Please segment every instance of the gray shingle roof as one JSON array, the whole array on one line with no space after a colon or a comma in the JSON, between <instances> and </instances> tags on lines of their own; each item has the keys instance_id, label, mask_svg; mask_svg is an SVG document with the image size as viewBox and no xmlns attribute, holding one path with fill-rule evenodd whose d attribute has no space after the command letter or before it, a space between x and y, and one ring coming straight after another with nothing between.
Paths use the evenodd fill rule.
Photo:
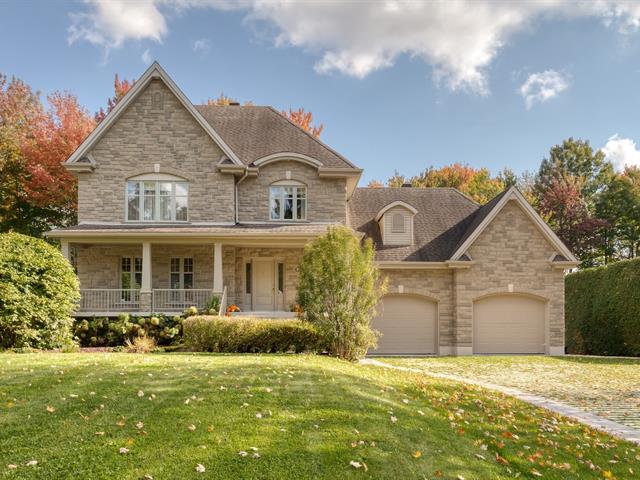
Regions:
<instances>
[{"instance_id":1,"label":"gray shingle roof","mask_svg":"<svg viewBox=\"0 0 640 480\"><path fill-rule=\"evenodd\" d=\"M227 106L195 105L196 109L224 140L244 164L250 165L258 159L275 153L292 152L309 156L321 162L324 167L337 168L357 168L344 157L290 121L273 108L266 106Z\"/></svg>"},{"instance_id":2,"label":"gray shingle roof","mask_svg":"<svg viewBox=\"0 0 640 480\"><path fill-rule=\"evenodd\" d=\"M384 261L445 261L450 258L460 240L467 232L477 213L484 208L453 188L403 188L357 188L348 204L348 218L349 226L373 239L376 246L376 259ZM375 219L376 214L385 206L395 201L404 201L418 210L414 218L414 246L383 246L379 227Z\"/></svg>"}]
</instances>

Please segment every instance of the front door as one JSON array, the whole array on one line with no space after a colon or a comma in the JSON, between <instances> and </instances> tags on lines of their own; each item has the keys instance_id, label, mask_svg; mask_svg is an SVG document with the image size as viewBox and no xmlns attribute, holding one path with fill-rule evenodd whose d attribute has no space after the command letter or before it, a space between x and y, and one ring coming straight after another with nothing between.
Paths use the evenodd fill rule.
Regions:
<instances>
[{"instance_id":1,"label":"front door","mask_svg":"<svg viewBox=\"0 0 640 480\"><path fill-rule=\"evenodd\" d=\"M253 264L254 273L253 280L253 309L257 311L270 311L274 310L274 261L271 259L254 259Z\"/></svg>"}]
</instances>

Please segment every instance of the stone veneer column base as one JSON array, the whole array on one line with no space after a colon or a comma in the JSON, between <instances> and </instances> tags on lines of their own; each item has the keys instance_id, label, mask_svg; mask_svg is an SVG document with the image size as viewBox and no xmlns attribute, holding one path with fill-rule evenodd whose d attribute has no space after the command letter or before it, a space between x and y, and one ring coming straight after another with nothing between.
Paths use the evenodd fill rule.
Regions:
<instances>
[{"instance_id":1,"label":"stone veneer column base","mask_svg":"<svg viewBox=\"0 0 640 480\"><path fill-rule=\"evenodd\" d=\"M563 346L551 346L547 348L547 354L553 356L564 356L565 354L565 347Z\"/></svg>"},{"instance_id":2,"label":"stone veneer column base","mask_svg":"<svg viewBox=\"0 0 640 480\"><path fill-rule=\"evenodd\" d=\"M145 292L141 291L140 294L140 300L139 304L140 312L143 313L150 313L152 309L152 292Z\"/></svg>"}]
</instances>

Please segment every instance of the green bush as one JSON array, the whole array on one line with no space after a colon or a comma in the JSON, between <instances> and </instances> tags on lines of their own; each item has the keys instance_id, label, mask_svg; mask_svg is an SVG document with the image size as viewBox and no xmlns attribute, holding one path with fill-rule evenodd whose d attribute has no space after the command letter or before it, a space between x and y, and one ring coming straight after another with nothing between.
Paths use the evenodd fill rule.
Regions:
<instances>
[{"instance_id":1,"label":"green bush","mask_svg":"<svg viewBox=\"0 0 640 480\"><path fill-rule=\"evenodd\" d=\"M321 337L317 328L308 322L295 319L262 319L242 317L195 316L186 319L183 324L184 334L184 342L187 346L196 351L243 353L312 352L320 350L322 345Z\"/></svg>"},{"instance_id":2,"label":"green bush","mask_svg":"<svg viewBox=\"0 0 640 480\"><path fill-rule=\"evenodd\" d=\"M365 355L369 348L375 347L378 333L371 329L370 323L385 289L385 283L380 281L378 268L374 265L374 248L370 239L363 242L347 227L335 227L306 246L300 262L299 271L298 302L306 319L318 327L327 342L329 353L348 360L355 360Z\"/></svg>"},{"instance_id":3,"label":"green bush","mask_svg":"<svg viewBox=\"0 0 640 480\"><path fill-rule=\"evenodd\" d=\"M75 336L83 347L122 346L127 340L131 341L140 336L146 336L155 340L158 345L171 345L180 341L182 333L182 324L183 318L179 316L168 317L163 315L139 316L133 316L123 313L116 320L102 317L90 318L79 318L75 321L73 330Z\"/></svg>"},{"instance_id":4,"label":"green bush","mask_svg":"<svg viewBox=\"0 0 640 480\"><path fill-rule=\"evenodd\" d=\"M640 356L640 259L617 262L608 266L583 270L567 276L565 282L565 304L566 344L568 353L602 355Z\"/></svg>"},{"instance_id":5,"label":"green bush","mask_svg":"<svg viewBox=\"0 0 640 480\"><path fill-rule=\"evenodd\" d=\"M67 344L71 337L72 314L79 299L79 285L75 274L71 266L58 249L42 240L15 233L0 234L0 348L56 348Z\"/></svg>"}]
</instances>

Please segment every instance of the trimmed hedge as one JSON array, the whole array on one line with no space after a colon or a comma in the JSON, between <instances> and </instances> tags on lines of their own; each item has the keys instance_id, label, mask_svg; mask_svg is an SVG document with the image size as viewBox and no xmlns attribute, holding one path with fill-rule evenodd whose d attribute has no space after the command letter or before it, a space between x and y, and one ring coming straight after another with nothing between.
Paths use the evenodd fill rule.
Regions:
<instances>
[{"instance_id":1,"label":"trimmed hedge","mask_svg":"<svg viewBox=\"0 0 640 480\"><path fill-rule=\"evenodd\" d=\"M565 304L566 344L568 353L599 355L640 356L640 259L616 262L608 266L588 269L568 275L565 280Z\"/></svg>"},{"instance_id":2,"label":"trimmed hedge","mask_svg":"<svg viewBox=\"0 0 640 480\"><path fill-rule=\"evenodd\" d=\"M40 239L16 233L0 233L0 348L53 348L65 346L71 342L72 314L80 297L78 281L72 267L57 248Z\"/></svg>"},{"instance_id":3,"label":"trimmed hedge","mask_svg":"<svg viewBox=\"0 0 640 480\"><path fill-rule=\"evenodd\" d=\"M241 353L315 352L321 349L322 340L317 328L309 322L296 319L262 319L241 317L193 316L183 321L183 338L185 345L196 351Z\"/></svg>"}]
</instances>

